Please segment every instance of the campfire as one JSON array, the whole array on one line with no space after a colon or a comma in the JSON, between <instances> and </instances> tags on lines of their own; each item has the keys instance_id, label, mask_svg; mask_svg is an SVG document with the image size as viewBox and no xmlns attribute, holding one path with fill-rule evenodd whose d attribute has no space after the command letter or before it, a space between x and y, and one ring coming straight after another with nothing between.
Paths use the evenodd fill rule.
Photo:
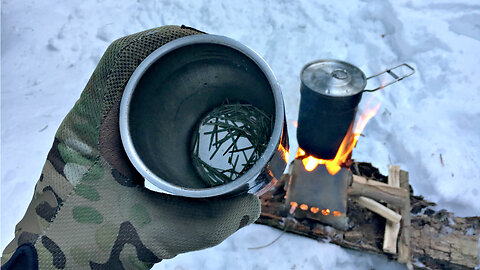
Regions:
<instances>
[{"instance_id":1,"label":"campfire","mask_svg":"<svg viewBox=\"0 0 480 270\"><path fill-rule=\"evenodd\" d=\"M362 131L368 122L378 111L380 103L371 108L367 108L360 116L356 122L351 124L334 158L329 160L317 158L312 155L308 154L301 148L298 149L293 164L292 177L287 192L286 202L290 209L290 214L294 214L297 209L305 212L296 214L308 217L322 222L343 230L347 229L347 224L346 213L347 189L350 184L352 176L348 169L352 161L351 156Z\"/></svg>"},{"instance_id":2,"label":"campfire","mask_svg":"<svg viewBox=\"0 0 480 270\"><path fill-rule=\"evenodd\" d=\"M400 187L398 179L392 180L392 184L372 181L353 175L350 169L352 162L352 152L369 120L377 114L381 104L371 106L369 101L357 119L357 108L363 92L375 91L413 74L413 68L404 64L367 78L360 69L346 62L331 60L321 60L306 65L301 74L301 102L297 129L298 149L291 167L291 172L286 190L285 205L290 215L298 219L311 219L344 231L349 229L347 203L352 198L357 204L378 214L387 219L383 251L393 254L397 254L397 238L399 234L401 216L398 210L406 205L408 195ZM391 76L394 80L389 82L382 78L380 86L371 90L364 90L368 80L385 74ZM398 76L399 69L406 68L411 71ZM394 167L398 175L399 168ZM386 206L380 202L388 202Z\"/></svg>"},{"instance_id":3,"label":"campfire","mask_svg":"<svg viewBox=\"0 0 480 270\"><path fill-rule=\"evenodd\" d=\"M308 237L336 244L343 247L385 255L406 265L409 269L472 269L478 266L478 253L479 217L462 218L443 210L437 211L431 208L435 204L427 201L421 196L415 196L409 181L408 173L393 165L389 167L388 177L384 176L369 163L355 162L351 159L352 153L367 123L379 110L379 105L368 106L356 117L361 93L375 91L413 74L413 69L407 65L401 65L368 78L357 68L345 62L326 60L311 63L304 68L301 75L301 98L298 122L293 123L297 129L298 150L288 170L268 192L261 196L262 209L261 218L256 222ZM366 80L383 74L392 77L392 81L382 80L379 86L370 90L364 90ZM288 150L279 147L279 151L288 161ZM398 71L399 66L406 68L407 73Z\"/></svg>"},{"instance_id":4,"label":"campfire","mask_svg":"<svg viewBox=\"0 0 480 270\"><path fill-rule=\"evenodd\" d=\"M361 115L356 123L354 129L352 123L337 152L334 159L328 160L316 158L311 155L307 155L303 149L299 148L295 157L301 160L305 168L309 172L314 170L319 164L324 164L326 168L331 175L334 175L339 172L342 167L349 167L351 160L351 155L352 151L355 147L358 140L361 135L361 133L370 119L377 114L380 104L379 104L372 108L367 108L363 114Z\"/></svg>"}]
</instances>

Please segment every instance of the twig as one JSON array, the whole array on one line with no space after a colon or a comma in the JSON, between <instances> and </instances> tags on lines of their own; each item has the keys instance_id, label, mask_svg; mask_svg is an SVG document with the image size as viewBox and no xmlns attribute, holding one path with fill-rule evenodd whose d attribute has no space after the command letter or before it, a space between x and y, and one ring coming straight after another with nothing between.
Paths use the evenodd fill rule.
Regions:
<instances>
[{"instance_id":1,"label":"twig","mask_svg":"<svg viewBox=\"0 0 480 270\"><path fill-rule=\"evenodd\" d=\"M270 246L280 239L285 233L287 231L287 227L289 226L285 225L283 230L279 235L279 236L269 243L265 245L257 247L253 247L247 248L250 250L262 249Z\"/></svg>"}]
</instances>

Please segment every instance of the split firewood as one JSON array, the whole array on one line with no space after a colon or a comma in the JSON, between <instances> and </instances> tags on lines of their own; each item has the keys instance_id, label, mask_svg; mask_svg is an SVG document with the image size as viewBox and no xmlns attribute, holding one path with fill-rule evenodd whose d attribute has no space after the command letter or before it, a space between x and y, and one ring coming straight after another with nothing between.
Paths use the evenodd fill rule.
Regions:
<instances>
[{"instance_id":1,"label":"split firewood","mask_svg":"<svg viewBox=\"0 0 480 270\"><path fill-rule=\"evenodd\" d=\"M400 238L398 242L398 256L397 260L402 263L406 264L409 270L413 269L411 258L411 242L410 238L411 222L411 200L409 199L406 203L404 207L400 211L402 216L401 225L401 229ZM400 187L406 190L410 190L409 179L408 172L404 171L400 171L399 173ZM411 196L413 196L413 189L411 192Z\"/></svg>"},{"instance_id":2,"label":"split firewood","mask_svg":"<svg viewBox=\"0 0 480 270\"><path fill-rule=\"evenodd\" d=\"M389 204L393 207L399 209L403 208L405 204L408 199L408 193L405 189L388 186L387 184L383 185L378 184L371 184L375 181L370 181L363 183L361 183L365 181L358 181L359 178L354 178L352 185L348 189L348 195L352 197L359 196L367 197L372 199L376 201L384 202Z\"/></svg>"},{"instance_id":3,"label":"split firewood","mask_svg":"<svg viewBox=\"0 0 480 270\"><path fill-rule=\"evenodd\" d=\"M361 184L377 186L392 187L392 186L386 183L385 183L378 181L372 180L361 176L355 175L352 176L353 182L355 182Z\"/></svg>"},{"instance_id":4,"label":"split firewood","mask_svg":"<svg viewBox=\"0 0 480 270\"><path fill-rule=\"evenodd\" d=\"M399 224L400 220L401 220L402 216L389 208L383 205L372 199L365 197L361 196L354 199L358 204L370 210L371 211L376 213L393 223L395 223Z\"/></svg>"},{"instance_id":5,"label":"split firewood","mask_svg":"<svg viewBox=\"0 0 480 270\"><path fill-rule=\"evenodd\" d=\"M383 246L383 250L388 253L395 254L397 253L397 240L400 229L400 223L395 223L389 220L387 220L385 229ZM388 184L392 186L400 188L400 166L389 166Z\"/></svg>"}]
</instances>

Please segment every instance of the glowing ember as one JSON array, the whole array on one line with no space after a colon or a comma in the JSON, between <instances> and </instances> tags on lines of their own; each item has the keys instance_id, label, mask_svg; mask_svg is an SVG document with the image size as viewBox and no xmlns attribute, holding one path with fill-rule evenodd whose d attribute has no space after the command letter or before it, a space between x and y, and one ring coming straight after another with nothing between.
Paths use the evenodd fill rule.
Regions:
<instances>
[{"instance_id":1,"label":"glowing ember","mask_svg":"<svg viewBox=\"0 0 480 270\"><path fill-rule=\"evenodd\" d=\"M298 206L298 203L294 202L291 202L290 205L291 207L289 212L292 216L294 212Z\"/></svg>"},{"instance_id":2,"label":"glowing ember","mask_svg":"<svg viewBox=\"0 0 480 270\"><path fill-rule=\"evenodd\" d=\"M357 141L366 125L371 118L376 115L381 104L377 104L374 108L366 110L359 118L355 125L355 128L352 129L353 123L352 125L347 133L340 146L334 159L330 160L318 159L311 156L303 157L307 154L300 147L297 152L296 157L302 157L302 162L304 166L307 171L312 171L320 164L325 164L328 171L331 175L335 175L341 169L341 165L345 163L349 157L353 149L356 145Z\"/></svg>"},{"instance_id":3,"label":"glowing ember","mask_svg":"<svg viewBox=\"0 0 480 270\"><path fill-rule=\"evenodd\" d=\"M333 214L333 216L337 217L341 216L341 213L338 211L333 211L332 213L330 209L323 209L320 211L321 210L317 207L313 207L313 205L310 209L310 211L314 214L316 214L320 212L322 215L327 216L331 213ZM293 214L297 207L298 207L298 203L296 202L290 202L290 206L291 206L290 210L290 214ZM300 204L300 209L306 211L309 209L308 205L304 204Z\"/></svg>"}]
</instances>

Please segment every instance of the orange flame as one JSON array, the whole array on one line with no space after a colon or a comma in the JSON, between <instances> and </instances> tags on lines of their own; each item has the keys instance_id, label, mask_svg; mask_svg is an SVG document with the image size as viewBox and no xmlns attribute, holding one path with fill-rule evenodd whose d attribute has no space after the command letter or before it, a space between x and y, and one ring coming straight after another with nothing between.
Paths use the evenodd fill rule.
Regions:
<instances>
[{"instance_id":1,"label":"orange flame","mask_svg":"<svg viewBox=\"0 0 480 270\"><path fill-rule=\"evenodd\" d=\"M295 157L296 158L303 156L307 155L306 154L304 150L300 148L299 147Z\"/></svg>"},{"instance_id":2,"label":"orange flame","mask_svg":"<svg viewBox=\"0 0 480 270\"><path fill-rule=\"evenodd\" d=\"M278 149L281 153L282 151L282 156L287 163L289 159L289 151L285 149L283 145L280 143L278 147Z\"/></svg>"},{"instance_id":3,"label":"orange flame","mask_svg":"<svg viewBox=\"0 0 480 270\"><path fill-rule=\"evenodd\" d=\"M368 109L361 115L355 125L352 132L352 125L350 128L342 142L340 146L334 159L330 160L318 159L312 156L303 157L302 162L304 166L307 171L312 171L320 164L325 164L328 171L332 176L339 172L342 164L346 163L346 162L356 145L357 141L366 125L371 118L376 115L380 107L380 104L377 104L374 108ZM305 151L299 148L297 152L296 157L301 157L306 155Z\"/></svg>"}]
</instances>

